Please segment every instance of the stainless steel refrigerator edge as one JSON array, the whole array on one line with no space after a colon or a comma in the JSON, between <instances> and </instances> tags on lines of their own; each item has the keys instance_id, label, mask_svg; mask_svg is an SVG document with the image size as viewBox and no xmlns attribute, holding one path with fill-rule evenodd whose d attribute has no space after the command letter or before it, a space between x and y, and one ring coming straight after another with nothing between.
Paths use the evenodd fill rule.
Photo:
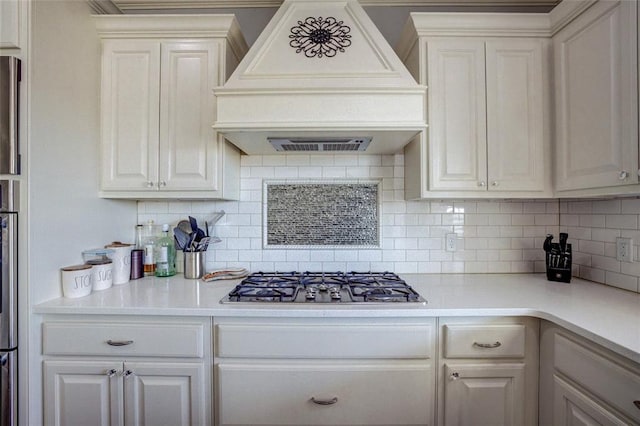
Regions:
<instances>
[{"instance_id":1,"label":"stainless steel refrigerator edge","mask_svg":"<svg viewBox=\"0 0 640 426\"><path fill-rule=\"evenodd\" d=\"M19 181L0 180L0 426L17 426L17 347L18 343L17 310L17 229L19 202ZM20 175L19 132L19 87L21 76L21 64L19 59L11 56L0 56L0 175Z\"/></svg>"},{"instance_id":2,"label":"stainless steel refrigerator edge","mask_svg":"<svg viewBox=\"0 0 640 426\"><path fill-rule=\"evenodd\" d=\"M17 307L17 236L19 181L0 180L0 305L0 426L12 426L17 424L17 349L18 342Z\"/></svg>"},{"instance_id":3,"label":"stainless steel refrigerator edge","mask_svg":"<svg viewBox=\"0 0 640 426\"><path fill-rule=\"evenodd\" d=\"M0 174L20 174L19 135L19 110L18 106L19 94L19 84L21 77L21 63L19 59L11 56L0 56Z\"/></svg>"}]
</instances>

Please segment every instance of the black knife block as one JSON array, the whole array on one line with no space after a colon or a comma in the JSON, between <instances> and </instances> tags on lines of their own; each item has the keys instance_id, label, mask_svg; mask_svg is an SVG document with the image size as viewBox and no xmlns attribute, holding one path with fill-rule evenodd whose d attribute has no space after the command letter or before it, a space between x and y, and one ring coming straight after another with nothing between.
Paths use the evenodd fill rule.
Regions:
<instances>
[{"instance_id":1,"label":"black knife block","mask_svg":"<svg viewBox=\"0 0 640 426\"><path fill-rule=\"evenodd\" d=\"M572 249L571 244L566 244L566 250L562 252L558 243L552 243L550 251L546 252L546 273L548 281L556 281L570 283L572 272Z\"/></svg>"}]
</instances>

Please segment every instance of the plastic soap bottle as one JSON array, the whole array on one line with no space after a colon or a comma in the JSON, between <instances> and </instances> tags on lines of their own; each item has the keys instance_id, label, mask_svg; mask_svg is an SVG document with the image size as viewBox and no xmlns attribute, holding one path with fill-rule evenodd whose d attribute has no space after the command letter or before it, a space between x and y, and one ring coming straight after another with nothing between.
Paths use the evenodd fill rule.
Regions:
<instances>
[{"instance_id":1,"label":"plastic soap bottle","mask_svg":"<svg viewBox=\"0 0 640 426\"><path fill-rule=\"evenodd\" d=\"M175 263L176 253L174 241L169 235L169 224L164 224L162 229L163 233L156 245L156 268L155 275L159 277L166 277L176 275Z\"/></svg>"}]
</instances>

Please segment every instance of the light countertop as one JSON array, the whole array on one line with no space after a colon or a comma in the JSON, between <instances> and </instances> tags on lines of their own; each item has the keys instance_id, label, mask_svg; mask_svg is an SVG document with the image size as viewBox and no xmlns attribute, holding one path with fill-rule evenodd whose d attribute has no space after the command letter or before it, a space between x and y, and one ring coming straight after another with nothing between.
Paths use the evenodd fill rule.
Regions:
<instances>
[{"instance_id":1,"label":"light countertop","mask_svg":"<svg viewBox=\"0 0 640 426\"><path fill-rule=\"evenodd\" d=\"M405 304L365 305L308 305L247 303L243 304L224 304L218 303L239 281L220 281L208 282L184 279L181 274L170 278L144 278L76 299L59 298L34 306L33 313L39 314L216 316L285 317L435 317L458 316L531 316L551 321L635 361L640 363L640 294L630 292L574 278L570 284L547 281L545 274L400 274L406 281L428 301L426 305Z\"/></svg>"}]
</instances>

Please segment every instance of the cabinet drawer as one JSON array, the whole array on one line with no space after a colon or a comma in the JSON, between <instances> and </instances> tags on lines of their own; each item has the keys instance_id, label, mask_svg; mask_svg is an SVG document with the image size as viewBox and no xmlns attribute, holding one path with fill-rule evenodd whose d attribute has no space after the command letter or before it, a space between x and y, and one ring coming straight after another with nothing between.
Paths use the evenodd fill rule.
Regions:
<instances>
[{"instance_id":1,"label":"cabinet drawer","mask_svg":"<svg viewBox=\"0 0 640 426\"><path fill-rule=\"evenodd\" d=\"M525 326L518 324L510 324L506 325L444 325L444 358L521 358L525 356Z\"/></svg>"},{"instance_id":2,"label":"cabinet drawer","mask_svg":"<svg viewBox=\"0 0 640 426\"><path fill-rule=\"evenodd\" d=\"M414 359L430 358L432 353L432 338L433 326L425 324L387 325L296 325L274 324L268 325L246 324L221 324L216 327L217 342L216 351L217 357L270 358L408 358Z\"/></svg>"},{"instance_id":3,"label":"cabinet drawer","mask_svg":"<svg viewBox=\"0 0 640 426\"><path fill-rule=\"evenodd\" d=\"M200 323L126 323L76 322L55 321L43 323L43 354L48 355L73 355L138 356L169 357L193 357L200 358L204 356L204 325Z\"/></svg>"},{"instance_id":4,"label":"cabinet drawer","mask_svg":"<svg viewBox=\"0 0 640 426\"><path fill-rule=\"evenodd\" d=\"M219 425L342 425L423 425L432 424L432 394L429 387L432 382L430 363L423 361L403 361L383 364L308 363L274 362L244 364L226 363L217 365L218 395L217 413Z\"/></svg>"},{"instance_id":5,"label":"cabinet drawer","mask_svg":"<svg viewBox=\"0 0 640 426\"><path fill-rule=\"evenodd\" d=\"M635 406L634 401L640 401L640 367L634 371L621 364L569 339L557 333L554 337L554 365L556 370L568 377L602 400L629 416L636 422L640 422L640 407Z\"/></svg>"}]
</instances>

